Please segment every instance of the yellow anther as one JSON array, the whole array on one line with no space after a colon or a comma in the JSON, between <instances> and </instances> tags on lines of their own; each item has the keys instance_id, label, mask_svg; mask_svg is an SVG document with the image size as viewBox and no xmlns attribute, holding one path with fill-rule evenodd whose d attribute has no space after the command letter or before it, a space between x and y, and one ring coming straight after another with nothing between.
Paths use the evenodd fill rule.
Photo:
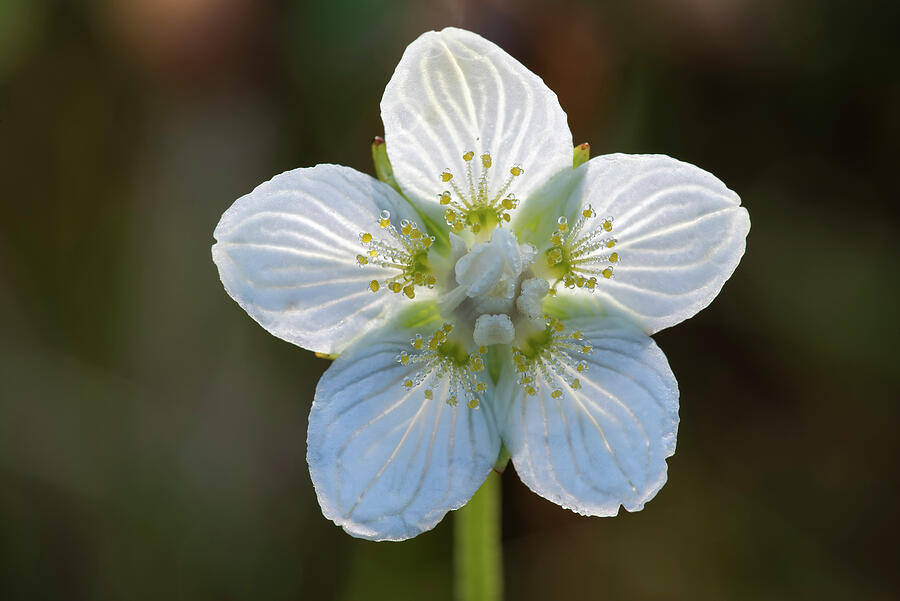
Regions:
<instances>
[{"instance_id":1,"label":"yellow anther","mask_svg":"<svg viewBox=\"0 0 900 601\"><path fill-rule=\"evenodd\" d=\"M487 351L487 347L483 345L479 346L477 353L484 355Z\"/></svg>"},{"instance_id":2,"label":"yellow anther","mask_svg":"<svg viewBox=\"0 0 900 601\"><path fill-rule=\"evenodd\" d=\"M593 217L594 214L592 210L588 208L589 209L584 209L582 212L582 216L585 218L589 218Z\"/></svg>"},{"instance_id":3,"label":"yellow anther","mask_svg":"<svg viewBox=\"0 0 900 601\"><path fill-rule=\"evenodd\" d=\"M360 239L364 244L368 244L372 241L373 237L371 233L362 233L360 237Z\"/></svg>"},{"instance_id":4,"label":"yellow anther","mask_svg":"<svg viewBox=\"0 0 900 601\"><path fill-rule=\"evenodd\" d=\"M492 158L490 154L489 153L485 153L481 155L481 159L483 167L486 169L490 168L492 165Z\"/></svg>"},{"instance_id":5,"label":"yellow anther","mask_svg":"<svg viewBox=\"0 0 900 601\"><path fill-rule=\"evenodd\" d=\"M453 325L450 323L444 323L442 327L445 333L451 333L453 329Z\"/></svg>"},{"instance_id":6,"label":"yellow anther","mask_svg":"<svg viewBox=\"0 0 900 601\"><path fill-rule=\"evenodd\" d=\"M551 236L551 243L557 246L559 246L563 244L563 237L561 233L557 231L558 232L554 232Z\"/></svg>"},{"instance_id":7,"label":"yellow anther","mask_svg":"<svg viewBox=\"0 0 900 601\"><path fill-rule=\"evenodd\" d=\"M577 340L582 340L584 337L581 331L580 330L576 330L572 332L571 337L572 339Z\"/></svg>"},{"instance_id":8,"label":"yellow anther","mask_svg":"<svg viewBox=\"0 0 900 601\"><path fill-rule=\"evenodd\" d=\"M401 291L403 287L400 283L395 281L388 284L388 288L389 288L391 292L397 293L401 292Z\"/></svg>"},{"instance_id":9,"label":"yellow anther","mask_svg":"<svg viewBox=\"0 0 900 601\"><path fill-rule=\"evenodd\" d=\"M370 257L377 257L378 253L379 252L375 249L373 249L368 252L368 253Z\"/></svg>"},{"instance_id":10,"label":"yellow anther","mask_svg":"<svg viewBox=\"0 0 900 601\"><path fill-rule=\"evenodd\" d=\"M419 350L421 350L423 345L424 340L420 334L417 334L416 336L411 343L414 349Z\"/></svg>"},{"instance_id":11,"label":"yellow anther","mask_svg":"<svg viewBox=\"0 0 900 601\"><path fill-rule=\"evenodd\" d=\"M503 220L507 222L509 222L511 221L511 217L508 213L504 213L502 216Z\"/></svg>"},{"instance_id":12,"label":"yellow anther","mask_svg":"<svg viewBox=\"0 0 900 601\"><path fill-rule=\"evenodd\" d=\"M464 228L464 223L461 221L456 221L452 226L453 232L457 233L461 232Z\"/></svg>"},{"instance_id":13,"label":"yellow anther","mask_svg":"<svg viewBox=\"0 0 900 601\"><path fill-rule=\"evenodd\" d=\"M433 243L433 238L429 237L425 237L422 241L423 245L426 249L430 248Z\"/></svg>"},{"instance_id":14,"label":"yellow anther","mask_svg":"<svg viewBox=\"0 0 900 601\"><path fill-rule=\"evenodd\" d=\"M407 286L403 288L403 292L408 298L413 299L415 298L415 294L414 287L413 285L407 285Z\"/></svg>"},{"instance_id":15,"label":"yellow anther","mask_svg":"<svg viewBox=\"0 0 900 601\"><path fill-rule=\"evenodd\" d=\"M436 277L432 275L428 275L425 279L425 285L429 287L433 287L436 283Z\"/></svg>"},{"instance_id":16,"label":"yellow anther","mask_svg":"<svg viewBox=\"0 0 900 601\"><path fill-rule=\"evenodd\" d=\"M452 223L456 222L456 215L455 211L451 209L447 209L444 213L444 217L445 219L448 223Z\"/></svg>"},{"instance_id":17,"label":"yellow anther","mask_svg":"<svg viewBox=\"0 0 900 601\"><path fill-rule=\"evenodd\" d=\"M568 223L566 217L560 216L557 221L557 226L559 231L564 233L568 231Z\"/></svg>"},{"instance_id":18,"label":"yellow anther","mask_svg":"<svg viewBox=\"0 0 900 601\"><path fill-rule=\"evenodd\" d=\"M608 267L601 272L601 274L604 278L609 279L613 276L613 272L612 268Z\"/></svg>"},{"instance_id":19,"label":"yellow anther","mask_svg":"<svg viewBox=\"0 0 900 601\"><path fill-rule=\"evenodd\" d=\"M424 391L424 395L425 399L429 400L433 400L433 392L431 389L427 389Z\"/></svg>"},{"instance_id":20,"label":"yellow anther","mask_svg":"<svg viewBox=\"0 0 900 601\"><path fill-rule=\"evenodd\" d=\"M403 383L404 387L408 389L412 388L414 385L414 383L412 379L407 378Z\"/></svg>"},{"instance_id":21,"label":"yellow anther","mask_svg":"<svg viewBox=\"0 0 900 601\"><path fill-rule=\"evenodd\" d=\"M610 232L612 229L612 221L608 219L607 219L603 221L602 226L605 231Z\"/></svg>"},{"instance_id":22,"label":"yellow anther","mask_svg":"<svg viewBox=\"0 0 900 601\"><path fill-rule=\"evenodd\" d=\"M468 401L467 406L469 409L473 409L477 408L480 404L478 400L478 399L473 398Z\"/></svg>"},{"instance_id":23,"label":"yellow anther","mask_svg":"<svg viewBox=\"0 0 900 601\"><path fill-rule=\"evenodd\" d=\"M584 287L585 283L585 279L584 277L580 275L576 277L575 282L576 286L580 288Z\"/></svg>"},{"instance_id":24,"label":"yellow anther","mask_svg":"<svg viewBox=\"0 0 900 601\"><path fill-rule=\"evenodd\" d=\"M441 175L441 180L444 182L449 182L453 177L452 173L448 171L444 171Z\"/></svg>"},{"instance_id":25,"label":"yellow anther","mask_svg":"<svg viewBox=\"0 0 900 601\"><path fill-rule=\"evenodd\" d=\"M526 393L531 396L535 396L536 394L536 389L532 386L528 386L524 389Z\"/></svg>"},{"instance_id":26,"label":"yellow anther","mask_svg":"<svg viewBox=\"0 0 900 601\"><path fill-rule=\"evenodd\" d=\"M619 257L617 252L614 252L610 254L609 258L610 262L614 263L618 262Z\"/></svg>"},{"instance_id":27,"label":"yellow anther","mask_svg":"<svg viewBox=\"0 0 900 601\"><path fill-rule=\"evenodd\" d=\"M414 283L417 285L424 285L424 281L425 279L424 275L420 272L415 272L413 278Z\"/></svg>"},{"instance_id":28,"label":"yellow anther","mask_svg":"<svg viewBox=\"0 0 900 601\"><path fill-rule=\"evenodd\" d=\"M578 378L574 378L570 384L571 388L574 390L578 390L581 388L581 384L579 379Z\"/></svg>"},{"instance_id":29,"label":"yellow anther","mask_svg":"<svg viewBox=\"0 0 900 601\"><path fill-rule=\"evenodd\" d=\"M404 365L408 364L410 359L410 357L406 351L402 351L404 352L401 352L399 358L399 362Z\"/></svg>"},{"instance_id":30,"label":"yellow anther","mask_svg":"<svg viewBox=\"0 0 900 601\"><path fill-rule=\"evenodd\" d=\"M523 173L523 169L519 166L515 166L510 169L510 171L511 175L515 176L519 176Z\"/></svg>"},{"instance_id":31,"label":"yellow anther","mask_svg":"<svg viewBox=\"0 0 900 601\"><path fill-rule=\"evenodd\" d=\"M446 401L447 404L455 407L457 404L457 400L456 395L451 395Z\"/></svg>"},{"instance_id":32,"label":"yellow anther","mask_svg":"<svg viewBox=\"0 0 900 601\"><path fill-rule=\"evenodd\" d=\"M515 206L512 199L508 197L502 200L501 204L505 210L512 210Z\"/></svg>"},{"instance_id":33,"label":"yellow anther","mask_svg":"<svg viewBox=\"0 0 900 601\"><path fill-rule=\"evenodd\" d=\"M551 264L554 265L560 263L563 259L562 249L557 248L552 248L548 254L548 258Z\"/></svg>"},{"instance_id":34,"label":"yellow anther","mask_svg":"<svg viewBox=\"0 0 900 601\"><path fill-rule=\"evenodd\" d=\"M409 237L413 240L418 240L423 237L421 233L418 229L414 229L410 232Z\"/></svg>"},{"instance_id":35,"label":"yellow anther","mask_svg":"<svg viewBox=\"0 0 900 601\"><path fill-rule=\"evenodd\" d=\"M373 280L369 282L369 287L372 292L376 292L379 290L380 286L379 282L377 280Z\"/></svg>"},{"instance_id":36,"label":"yellow anther","mask_svg":"<svg viewBox=\"0 0 900 601\"><path fill-rule=\"evenodd\" d=\"M368 262L368 258L363 255L359 254L361 255L357 255L356 259L359 265L366 265Z\"/></svg>"},{"instance_id":37,"label":"yellow anther","mask_svg":"<svg viewBox=\"0 0 900 601\"><path fill-rule=\"evenodd\" d=\"M612 239L606 242L606 247L608 248L612 248L616 245L616 241Z\"/></svg>"},{"instance_id":38,"label":"yellow anther","mask_svg":"<svg viewBox=\"0 0 900 601\"><path fill-rule=\"evenodd\" d=\"M560 389L556 389L552 391L551 396L552 398L557 399L561 398L563 395L563 391Z\"/></svg>"},{"instance_id":39,"label":"yellow anther","mask_svg":"<svg viewBox=\"0 0 900 601\"><path fill-rule=\"evenodd\" d=\"M411 225L407 223L401 226L401 233L406 236L409 236L413 230L412 229Z\"/></svg>"},{"instance_id":40,"label":"yellow anther","mask_svg":"<svg viewBox=\"0 0 900 601\"><path fill-rule=\"evenodd\" d=\"M592 346L588 345L583 345L581 348L581 352L585 354L590 354L592 351Z\"/></svg>"},{"instance_id":41,"label":"yellow anther","mask_svg":"<svg viewBox=\"0 0 900 601\"><path fill-rule=\"evenodd\" d=\"M597 281L596 277L592 277L585 283L585 287L589 289L589 290L593 290L596 287Z\"/></svg>"},{"instance_id":42,"label":"yellow anther","mask_svg":"<svg viewBox=\"0 0 900 601\"><path fill-rule=\"evenodd\" d=\"M462 155L463 160L469 162L467 161L471 161L474 157L474 154L476 154L472 151L468 151Z\"/></svg>"},{"instance_id":43,"label":"yellow anther","mask_svg":"<svg viewBox=\"0 0 900 601\"><path fill-rule=\"evenodd\" d=\"M576 370L581 373L585 372L587 369L587 365L583 362L581 362L576 365Z\"/></svg>"},{"instance_id":44,"label":"yellow anther","mask_svg":"<svg viewBox=\"0 0 900 601\"><path fill-rule=\"evenodd\" d=\"M440 199L440 204L442 205L446 205L450 204L451 200L451 196L449 192L447 191L446 191L441 194Z\"/></svg>"},{"instance_id":45,"label":"yellow anther","mask_svg":"<svg viewBox=\"0 0 900 601\"><path fill-rule=\"evenodd\" d=\"M487 389L487 385L483 382L478 382L476 385L476 391L479 392L483 392Z\"/></svg>"},{"instance_id":46,"label":"yellow anther","mask_svg":"<svg viewBox=\"0 0 900 601\"><path fill-rule=\"evenodd\" d=\"M470 358L470 369L475 372L480 371L484 369L484 364L483 359L479 356L475 355Z\"/></svg>"}]
</instances>

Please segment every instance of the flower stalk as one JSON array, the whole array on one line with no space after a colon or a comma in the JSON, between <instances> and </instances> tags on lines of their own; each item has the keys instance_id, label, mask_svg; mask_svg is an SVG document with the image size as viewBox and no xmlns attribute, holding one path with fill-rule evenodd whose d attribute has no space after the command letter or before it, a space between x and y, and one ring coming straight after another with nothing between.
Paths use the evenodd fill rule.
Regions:
<instances>
[{"instance_id":1,"label":"flower stalk","mask_svg":"<svg viewBox=\"0 0 900 601\"><path fill-rule=\"evenodd\" d=\"M457 601L500 601L503 595L503 574L501 532L501 475L493 470L489 477L467 504L456 512L454 522L454 541L455 597Z\"/></svg>"}]
</instances>

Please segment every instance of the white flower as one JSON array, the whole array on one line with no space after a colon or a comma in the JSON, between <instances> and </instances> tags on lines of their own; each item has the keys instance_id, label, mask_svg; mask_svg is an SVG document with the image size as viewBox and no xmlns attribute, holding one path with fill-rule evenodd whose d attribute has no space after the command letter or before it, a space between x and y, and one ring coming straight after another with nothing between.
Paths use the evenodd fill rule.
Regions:
<instances>
[{"instance_id":1,"label":"white flower","mask_svg":"<svg viewBox=\"0 0 900 601\"><path fill-rule=\"evenodd\" d=\"M356 537L403 540L433 527L448 511L463 506L489 474L504 444L522 481L541 496L582 514L604 516L640 509L666 482L666 458L674 453L678 420L678 388L665 357L648 335L689 318L711 302L736 267L744 251L750 221L736 194L708 172L662 155L603 155L573 168L573 140L555 94L536 76L498 47L471 32L451 28L422 35L408 47L386 89L381 106L394 187L346 167L324 165L282 173L235 202L216 227L213 255L226 290L251 316L274 335L313 351L340 355L319 381L309 420L308 463L323 513Z\"/></svg>"}]
</instances>

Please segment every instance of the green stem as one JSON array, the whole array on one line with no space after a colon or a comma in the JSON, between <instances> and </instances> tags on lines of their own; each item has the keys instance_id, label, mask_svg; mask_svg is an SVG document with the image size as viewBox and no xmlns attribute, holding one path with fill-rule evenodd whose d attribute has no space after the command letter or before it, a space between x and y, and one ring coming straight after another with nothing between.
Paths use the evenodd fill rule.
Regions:
<instances>
[{"instance_id":1,"label":"green stem","mask_svg":"<svg viewBox=\"0 0 900 601\"><path fill-rule=\"evenodd\" d=\"M501 601L503 578L501 532L500 474L492 471L486 481L467 504L456 512L454 518L455 552L455 584L457 601Z\"/></svg>"}]
</instances>

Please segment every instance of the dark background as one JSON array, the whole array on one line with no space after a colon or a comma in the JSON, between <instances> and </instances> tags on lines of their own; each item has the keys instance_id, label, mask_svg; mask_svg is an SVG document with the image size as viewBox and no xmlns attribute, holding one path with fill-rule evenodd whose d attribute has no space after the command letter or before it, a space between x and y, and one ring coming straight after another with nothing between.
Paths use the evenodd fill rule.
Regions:
<instances>
[{"instance_id":1,"label":"dark background","mask_svg":"<svg viewBox=\"0 0 900 601\"><path fill-rule=\"evenodd\" d=\"M779 0L504 1L450 2L343 0L263 2L256 0L1 0L0 22L0 599L343 599L450 599L452 517L410 543L379 544L351 539L320 514L305 464L306 419L316 380L328 363L263 332L222 290L209 250L217 219L233 200L280 171L326 161L370 171L369 142L382 131L377 102L406 44L426 30L456 24L486 35L541 76L558 93L577 142L590 141L594 152L663 152L711 170L741 195L753 222L746 257L717 300L696 318L656 336L680 382L682 404L678 451L669 463L670 481L642 513L583 519L528 492L510 468L504 476L505 580L509 599L782 599L889 600L898 595L898 329L897 175L900 102L898 3Z\"/></svg>"}]
</instances>

